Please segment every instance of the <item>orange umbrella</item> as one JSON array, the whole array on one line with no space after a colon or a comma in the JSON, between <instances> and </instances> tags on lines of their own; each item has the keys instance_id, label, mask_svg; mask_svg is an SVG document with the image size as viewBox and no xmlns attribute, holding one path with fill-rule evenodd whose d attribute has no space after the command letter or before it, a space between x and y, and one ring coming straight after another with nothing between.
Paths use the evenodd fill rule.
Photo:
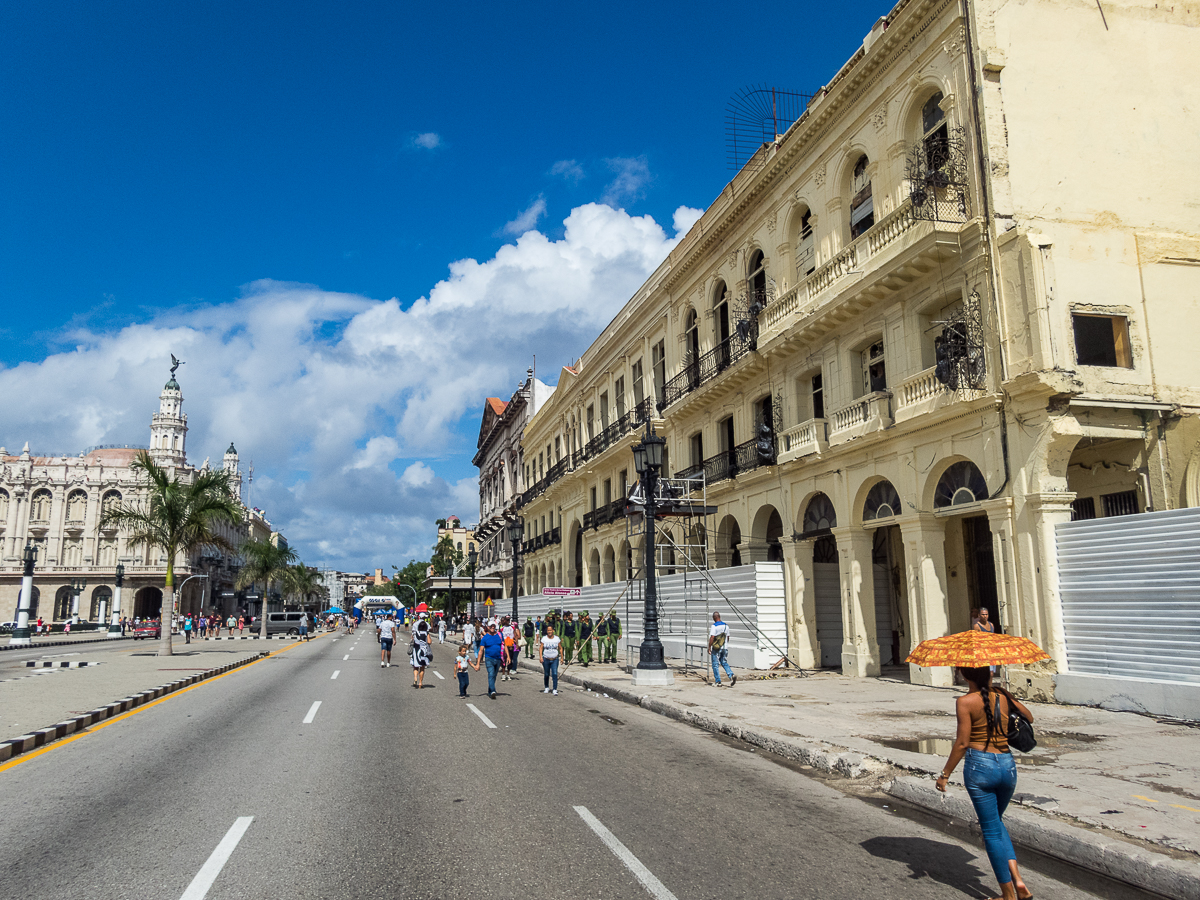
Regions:
<instances>
[{"instance_id":1,"label":"orange umbrella","mask_svg":"<svg viewBox=\"0 0 1200 900\"><path fill-rule=\"evenodd\" d=\"M1051 659L1047 653L1030 640L1020 636L971 630L923 641L907 657L906 662L925 667L949 666L978 667L997 665L1021 665Z\"/></svg>"}]
</instances>

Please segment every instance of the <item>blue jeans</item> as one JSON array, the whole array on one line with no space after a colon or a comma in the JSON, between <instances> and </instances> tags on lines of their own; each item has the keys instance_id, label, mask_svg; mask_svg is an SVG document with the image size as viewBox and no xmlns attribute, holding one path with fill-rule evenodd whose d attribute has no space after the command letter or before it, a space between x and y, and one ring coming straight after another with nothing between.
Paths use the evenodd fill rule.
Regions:
<instances>
[{"instance_id":1,"label":"blue jeans","mask_svg":"<svg viewBox=\"0 0 1200 900\"><path fill-rule=\"evenodd\" d=\"M544 677L544 687L549 688L551 685L551 679L553 679L553 690L557 690L559 658L557 657L551 659L543 659L542 662Z\"/></svg>"},{"instance_id":2,"label":"blue jeans","mask_svg":"<svg viewBox=\"0 0 1200 900\"><path fill-rule=\"evenodd\" d=\"M489 694L495 693L495 683L496 677L502 666L502 660L498 657L491 657L485 656L484 661L487 673L488 689Z\"/></svg>"},{"instance_id":3,"label":"blue jeans","mask_svg":"<svg viewBox=\"0 0 1200 900\"><path fill-rule=\"evenodd\" d=\"M467 697L467 688L469 684L469 676L467 672L460 672L457 674L460 692L460 696Z\"/></svg>"},{"instance_id":4,"label":"blue jeans","mask_svg":"<svg viewBox=\"0 0 1200 900\"><path fill-rule=\"evenodd\" d=\"M718 669L718 663L722 666L731 680L735 677L728 663L728 647L722 647L721 649L710 653L711 664L715 682L720 685L721 681Z\"/></svg>"},{"instance_id":5,"label":"blue jeans","mask_svg":"<svg viewBox=\"0 0 1200 900\"><path fill-rule=\"evenodd\" d=\"M968 748L966 752L964 766L964 784L977 814L987 855L1000 885L1009 884L1012 878L1008 863L1016 858L1011 839L1001 819L1016 787L1017 776L1015 761L1010 753L992 753Z\"/></svg>"}]
</instances>

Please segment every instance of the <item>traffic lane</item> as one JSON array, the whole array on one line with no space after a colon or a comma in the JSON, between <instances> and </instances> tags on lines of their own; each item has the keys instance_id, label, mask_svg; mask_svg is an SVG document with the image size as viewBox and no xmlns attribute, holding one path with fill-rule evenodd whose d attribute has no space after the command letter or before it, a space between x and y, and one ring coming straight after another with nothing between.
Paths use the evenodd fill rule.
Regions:
<instances>
[{"instance_id":1,"label":"traffic lane","mask_svg":"<svg viewBox=\"0 0 1200 900\"><path fill-rule=\"evenodd\" d=\"M97 656L142 649L146 641L120 640L105 640L92 643L76 643L53 646L45 646L34 644L28 647L0 652L0 669L19 662L23 667L25 661L32 660L58 658L81 659L95 655Z\"/></svg>"},{"instance_id":2,"label":"traffic lane","mask_svg":"<svg viewBox=\"0 0 1200 900\"><path fill-rule=\"evenodd\" d=\"M271 805L283 791L295 791L295 785L279 772L294 771L291 761L305 748L287 737L300 731L304 703L313 691L302 676L315 662L327 679L328 660L308 660L323 651L319 642L297 646L272 658L199 685L72 742L51 749L0 774L9 827L0 838L7 887L14 896L63 896L77 890L94 897L179 896L236 817Z\"/></svg>"},{"instance_id":3,"label":"traffic lane","mask_svg":"<svg viewBox=\"0 0 1200 900\"><path fill-rule=\"evenodd\" d=\"M817 780L785 767L739 743L730 747L714 737L634 707L571 690L556 697L541 694L530 677L500 685L510 695L480 706L499 727L488 740L505 746L496 751L515 784L526 785L540 778L554 786L553 791L518 791L510 807L517 822L545 820L536 806L544 801L557 818L551 833L562 839L579 831L571 807L585 805L677 896L715 896L713 885L723 885L719 895L752 894L759 898L808 896L859 898L867 891L906 889L919 879L923 897L992 896L996 890L985 854L978 848L844 794ZM1033 892L1074 899L1091 896L1031 872L1027 880ZM511 841L503 831L494 837L507 852L520 854L529 841L519 828Z\"/></svg>"}]
</instances>

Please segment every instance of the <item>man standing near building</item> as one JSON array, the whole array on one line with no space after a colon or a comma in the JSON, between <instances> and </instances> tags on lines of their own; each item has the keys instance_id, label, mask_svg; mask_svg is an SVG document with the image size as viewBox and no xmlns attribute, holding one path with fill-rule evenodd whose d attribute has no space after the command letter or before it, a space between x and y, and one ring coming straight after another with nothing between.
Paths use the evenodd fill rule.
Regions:
<instances>
[{"instance_id":1,"label":"man standing near building","mask_svg":"<svg viewBox=\"0 0 1200 900\"><path fill-rule=\"evenodd\" d=\"M581 614L577 627L579 647L579 659L583 667L588 667L593 657L592 648L592 641L594 628L588 611L584 610Z\"/></svg>"},{"instance_id":2,"label":"man standing near building","mask_svg":"<svg viewBox=\"0 0 1200 900\"><path fill-rule=\"evenodd\" d=\"M573 618L573 613L569 610L564 613L564 618L559 631L562 644L562 659L565 666L569 666L573 659L577 633L576 629L577 625Z\"/></svg>"},{"instance_id":3,"label":"man standing near building","mask_svg":"<svg viewBox=\"0 0 1200 900\"><path fill-rule=\"evenodd\" d=\"M616 663L617 661L618 646L621 635L621 622L615 611L610 611L607 618L608 630L607 640L604 645L604 655L607 662Z\"/></svg>"},{"instance_id":4,"label":"man standing near building","mask_svg":"<svg viewBox=\"0 0 1200 900\"><path fill-rule=\"evenodd\" d=\"M719 613L713 612L713 624L710 628L708 645L715 686L721 686L720 674L718 670L718 663L729 676L731 686L736 685L736 676L728 664L729 636L729 626L723 622Z\"/></svg>"}]
</instances>

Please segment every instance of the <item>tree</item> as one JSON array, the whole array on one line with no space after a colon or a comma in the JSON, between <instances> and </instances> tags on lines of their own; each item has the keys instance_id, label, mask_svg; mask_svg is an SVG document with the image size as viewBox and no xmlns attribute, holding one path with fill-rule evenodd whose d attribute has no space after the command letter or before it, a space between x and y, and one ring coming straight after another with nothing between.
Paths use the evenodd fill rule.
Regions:
<instances>
[{"instance_id":1,"label":"tree","mask_svg":"<svg viewBox=\"0 0 1200 900\"><path fill-rule=\"evenodd\" d=\"M240 589L262 582L264 586L260 619L260 637L267 638L267 602L271 584L276 581L284 585L289 567L297 562L296 554L289 547L273 544L268 540L252 540L244 543L240 549L243 563L236 580L236 586Z\"/></svg>"},{"instance_id":2,"label":"tree","mask_svg":"<svg viewBox=\"0 0 1200 900\"><path fill-rule=\"evenodd\" d=\"M181 482L178 477L155 463L146 450L139 452L131 466L134 471L145 476L149 483L149 493L145 501L122 501L112 505L102 513L99 525L101 530L115 526L127 529L129 545L160 549L166 559L165 594L160 612L161 636L158 655L172 656L171 624L175 601L174 570L177 557L186 556L205 546L229 550L235 549L215 530L221 523L236 524L241 520L242 509L231 489L228 473L222 470L200 471L190 483Z\"/></svg>"},{"instance_id":3,"label":"tree","mask_svg":"<svg viewBox=\"0 0 1200 900\"><path fill-rule=\"evenodd\" d=\"M288 567L283 577L284 591L286 595L299 598L299 605L304 606L314 594L320 594L324 589L324 582L318 574L303 563L299 563Z\"/></svg>"},{"instance_id":4,"label":"tree","mask_svg":"<svg viewBox=\"0 0 1200 900\"><path fill-rule=\"evenodd\" d=\"M415 599L416 603L429 600L424 586L426 578L426 573L430 564L428 561L412 560L402 568L398 569L393 565L395 572L393 579L396 594L406 605L414 600L413 594L415 590ZM411 587L413 591L409 591L405 586Z\"/></svg>"},{"instance_id":5,"label":"tree","mask_svg":"<svg viewBox=\"0 0 1200 900\"><path fill-rule=\"evenodd\" d=\"M452 567L457 567L463 562L464 556L463 552L455 548L453 538L449 535L442 535L434 546L431 562L434 568L434 574L438 576L446 576Z\"/></svg>"}]
</instances>

